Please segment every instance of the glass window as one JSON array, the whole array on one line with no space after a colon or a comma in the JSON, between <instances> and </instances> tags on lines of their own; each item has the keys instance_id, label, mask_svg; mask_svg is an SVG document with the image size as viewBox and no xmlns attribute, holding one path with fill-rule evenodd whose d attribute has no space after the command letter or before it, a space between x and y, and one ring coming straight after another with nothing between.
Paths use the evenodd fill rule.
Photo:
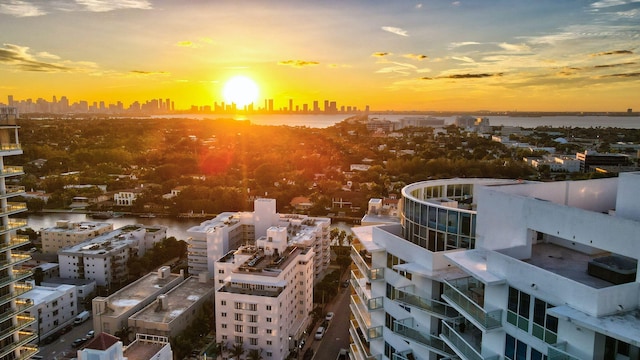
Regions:
<instances>
[{"instance_id":1,"label":"glass window","mask_svg":"<svg viewBox=\"0 0 640 360\"><path fill-rule=\"evenodd\" d=\"M528 319L529 317L530 311L529 307L530 301L530 295L522 292L520 292L520 297L518 313L521 316Z\"/></svg>"},{"instance_id":2,"label":"glass window","mask_svg":"<svg viewBox=\"0 0 640 360\"><path fill-rule=\"evenodd\" d=\"M506 334L505 348L505 352L504 354L506 358L513 360L515 357L515 339L512 335Z\"/></svg>"},{"instance_id":3,"label":"glass window","mask_svg":"<svg viewBox=\"0 0 640 360\"><path fill-rule=\"evenodd\" d=\"M534 306L534 312L533 319L534 323L535 323L541 326L544 326L545 322L544 321L546 310L546 303L543 301L539 299L535 299Z\"/></svg>"},{"instance_id":4,"label":"glass window","mask_svg":"<svg viewBox=\"0 0 640 360\"><path fill-rule=\"evenodd\" d=\"M518 303L518 295L519 291L515 288L509 287L508 304L508 310L517 313Z\"/></svg>"}]
</instances>

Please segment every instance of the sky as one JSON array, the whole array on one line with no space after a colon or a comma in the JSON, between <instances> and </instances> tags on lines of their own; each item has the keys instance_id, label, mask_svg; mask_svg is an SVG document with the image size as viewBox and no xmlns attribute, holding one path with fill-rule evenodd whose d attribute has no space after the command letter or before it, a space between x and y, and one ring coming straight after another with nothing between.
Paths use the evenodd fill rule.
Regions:
<instances>
[{"instance_id":1,"label":"sky","mask_svg":"<svg viewBox=\"0 0 640 360\"><path fill-rule=\"evenodd\" d=\"M255 106L263 107L265 99L273 99L276 108L287 106L290 98L296 106L329 100L341 105L378 110L465 111L626 111L629 107L640 112L640 0L462 0L458 1L348 0L273 0L0 0L0 103L7 103L8 94L19 100L67 96L71 102L82 100L131 103L156 98L171 98L178 109L224 101L223 88L230 78L240 75L253 79L260 91Z\"/></svg>"}]
</instances>

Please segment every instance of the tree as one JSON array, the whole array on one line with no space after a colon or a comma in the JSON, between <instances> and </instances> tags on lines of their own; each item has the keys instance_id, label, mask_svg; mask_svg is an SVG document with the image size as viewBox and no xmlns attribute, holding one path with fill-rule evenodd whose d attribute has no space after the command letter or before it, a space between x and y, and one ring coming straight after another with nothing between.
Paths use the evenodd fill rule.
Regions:
<instances>
[{"instance_id":1,"label":"tree","mask_svg":"<svg viewBox=\"0 0 640 360\"><path fill-rule=\"evenodd\" d=\"M248 353L247 360L261 360L263 359L262 354L262 349L250 349Z\"/></svg>"},{"instance_id":2,"label":"tree","mask_svg":"<svg viewBox=\"0 0 640 360\"><path fill-rule=\"evenodd\" d=\"M243 344L239 343L235 343L229 351L232 357L233 357L237 360L239 360L244 353L245 351Z\"/></svg>"}]
</instances>

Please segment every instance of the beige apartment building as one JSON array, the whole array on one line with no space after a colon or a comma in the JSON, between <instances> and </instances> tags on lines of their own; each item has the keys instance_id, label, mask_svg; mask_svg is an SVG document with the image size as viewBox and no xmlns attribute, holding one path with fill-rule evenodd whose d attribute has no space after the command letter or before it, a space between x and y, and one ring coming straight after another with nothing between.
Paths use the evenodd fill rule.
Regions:
<instances>
[{"instance_id":1,"label":"beige apartment building","mask_svg":"<svg viewBox=\"0 0 640 360\"><path fill-rule=\"evenodd\" d=\"M81 243L87 240L95 238L105 233L113 231L113 224L100 222L83 221L81 222L74 222L67 220L58 220L55 226L41 230L42 242L42 252L46 254L57 254L58 250L66 247L70 247Z\"/></svg>"},{"instance_id":2,"label":"beige apartment building","mask_svg":"<svg viewBox=\"0 0 640 360\"><path fill-rule=\"evenodd\" d=\"M135 333L164 336L170 338L178 335L200 315L203 307L207 303L213 305L213 299L215 292L213 285L213 280L209 278L207 273L202 273L197 276L191 276L175 287L164 294L158 295L156 300L129 318L128 323L130 328Z\"/></svg>"}]
</instances>

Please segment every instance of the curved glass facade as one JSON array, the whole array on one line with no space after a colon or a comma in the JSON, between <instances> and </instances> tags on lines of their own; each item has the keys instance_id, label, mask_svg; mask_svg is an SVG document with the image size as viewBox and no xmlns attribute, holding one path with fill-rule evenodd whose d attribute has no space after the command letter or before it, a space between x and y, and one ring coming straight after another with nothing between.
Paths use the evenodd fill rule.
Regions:
<instances>
[{"instance_id":1,"label":"curved glass facade","mask_svg":"<svg viewBox=\"0 0 640 360\"><path fill-rule=\"evenodd\" d=\"M468 249L475 249L475 238L476 218L475 203L473 199L473 191L475 186L508 182L508 180L486 179L451 179L420 182L403 187L400 213L403 235L405 239L419 246L434 252L463 248Z\"/></svg>"}]
</instances>

